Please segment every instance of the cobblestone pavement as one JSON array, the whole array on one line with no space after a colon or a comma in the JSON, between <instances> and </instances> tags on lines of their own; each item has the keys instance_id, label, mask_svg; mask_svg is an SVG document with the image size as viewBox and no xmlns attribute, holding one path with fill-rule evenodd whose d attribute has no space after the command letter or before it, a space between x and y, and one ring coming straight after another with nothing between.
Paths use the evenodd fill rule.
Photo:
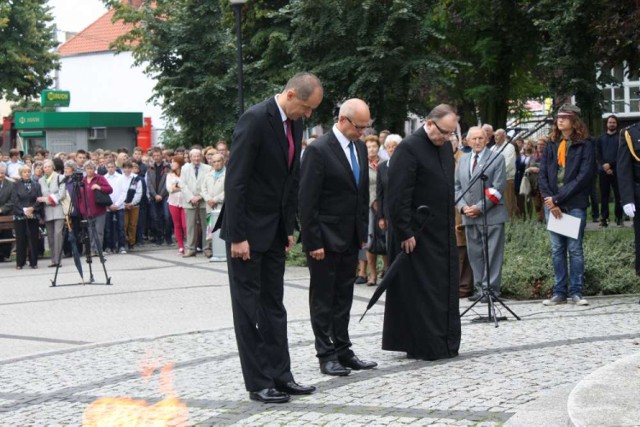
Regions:
<instances>
[{"instance_id":1,"label":"cobblestone pavement","mask_svg":"<svg viewBox=\"0 0 640 427\"><path fill-rule=\"evenodd\" d=\"M308 317L289 321L289 337L292 368L297 381L318 386L314 395L293 398L289 404L267 405L250 401L243 385L233 330L229 327L109 342L74 345L45 353L26 355L0 361L0 425L79 425L85 407L100 397L132 397L153 403L162 399L157 374L149 380L140 376L139 367L143 360L155 359L174 362L174 382L177 395L187 405L190 425L236 424L241 425L478 425L489 426L509 423L517 413L563 389L565 403L569 390L589 373L626 355L637 353L640 342L640 308L637 297L600 298L591 300L591 306L579 307L568 305L548 309L537 302L510 302L509 306L523 319L517 322L511 316L496 329L492 324L470 322L477 314L469 313L463 318L462 343L459 358L434 362L408 360L404 355L380 350L383 306L379 304L359 324L360 309L371 293L371 288L358 287L350 331L356 353L364 359L378 361L379 367L371 371L355 372L347 377L329 377L319 374ZM287 269L287 293L309 283L304 269ZM191 259L180 273L184 278L192 267L207 271L208 266ZM287 304L307 305L305 297Z\"/></svg>"}]
</instances>

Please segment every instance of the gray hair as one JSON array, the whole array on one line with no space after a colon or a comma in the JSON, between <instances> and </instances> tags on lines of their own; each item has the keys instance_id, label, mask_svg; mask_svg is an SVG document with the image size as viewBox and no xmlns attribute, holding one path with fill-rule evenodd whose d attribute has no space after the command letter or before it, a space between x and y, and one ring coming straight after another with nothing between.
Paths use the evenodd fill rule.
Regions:
<instances>
[{"instance_id":1,"label":"gray hair","mask_svg":"<svg viewBox=\"0 0 640 427\"><path fill-rule=\"evenodd\" d=\"M68 160L64 162L64 167L67 168L67 167L71 168L75 171L76 168L77 170L77 164L75 161L71 160Z\"/></svg>"},{"instance_id":2,"label":"gray hair","mask_svg":"<svg viewBox=\"0 0 640 427\"><path fill-rule=\"evenodd\" d=\"M45 159L42 163L43 167L49 164L54 170L55 168L55 166L52 160L50 159Z\"/></svg>"},{"instance_id":3,"label":"gray hair","mask_svg":"<svg viewBox=\"0 0 640 427\"><path fill-rule=\"evenodd\" d=\"M470 127L467 131L467 137L473 131L481 131L484 135L485 139L488 139L488 136L486 131L484 127L485 125L481 127L477 126Z\"/></svg>"},{"instance_id":4,"label":"gray hair","mask_svg":"<svg viewBox=\"0 0 640 427\"><path fill-rule=\"evenodd\" d=\"M94 162L90 160L84 163L84 170L85 170L89 168L96 170L96 166Z\"/></svg>"},{"instance_id":5,"label":"gray hair","mask_svg":"<svg viewBox=\"0 0 640 427\"><path fill-rule=\"evenodd\" d=\"M306 102L316 89L324 90L318 76L308 72L302 72L294 75L287 83L283 91L294 90L298 99Z\"/></svg>"},{"instance_id":6,"label":"gray hair","mask_svg":"<svg viewBox=\"0 0 640 427\"><path fill-rule=\"evenodd\" d=\"M389 134L386 138L384 144L385 148L386 148L388 143L394 143L398 144L402 141L402 137L398 134Z\"/></svg>"}]
</instances>

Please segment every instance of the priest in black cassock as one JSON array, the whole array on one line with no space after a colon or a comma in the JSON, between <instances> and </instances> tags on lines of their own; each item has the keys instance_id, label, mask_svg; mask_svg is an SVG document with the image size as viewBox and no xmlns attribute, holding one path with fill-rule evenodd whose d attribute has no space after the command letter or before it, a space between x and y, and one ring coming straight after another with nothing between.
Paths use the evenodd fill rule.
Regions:
<instances>
[{"instance_id":1,"label":"priest in black cassock","mask_svg":"<svg viewBox=\"0 0 640 427\"><path fill-rule=\"evenodd\" d=\"M384 319L382 346L384 350L407 352L407 358L434 360L457 356L460 343L461 329L459 314L458 285L458 257L455 237L454 194L454 161L452 147L449 139L458 127L458 116L450 105L442 104L433 109L428 116L424 126L403 140L398 146L389 164L389 185L388 204L390 208L389 246L391 263L402 250L410 254L387 290ZM420 230L421 219L415 210L422 205L430 207L430 216L424 228Z\"/></svg>"}]
</instances>

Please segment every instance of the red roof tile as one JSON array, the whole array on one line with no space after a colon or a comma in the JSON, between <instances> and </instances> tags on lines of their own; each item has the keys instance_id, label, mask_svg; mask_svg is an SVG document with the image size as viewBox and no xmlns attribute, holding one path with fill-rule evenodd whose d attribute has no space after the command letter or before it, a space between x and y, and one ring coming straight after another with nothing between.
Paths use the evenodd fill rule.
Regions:
<instances>
[{"instance_id":1,"label":"red roof tile","mask_svg":"<svg viewBox=\"0 0 640 427\"><path fill-rule=\"evenodd\" d=\"M115 11L112 9L86 28L61 45L58 49L61 56L69 56L90 53L109 51L111 43L115 41L118 37L127 33L133 27L129 24L124 24L121 20L113 23L112 20Z\"/></svg>"}]
</instances>

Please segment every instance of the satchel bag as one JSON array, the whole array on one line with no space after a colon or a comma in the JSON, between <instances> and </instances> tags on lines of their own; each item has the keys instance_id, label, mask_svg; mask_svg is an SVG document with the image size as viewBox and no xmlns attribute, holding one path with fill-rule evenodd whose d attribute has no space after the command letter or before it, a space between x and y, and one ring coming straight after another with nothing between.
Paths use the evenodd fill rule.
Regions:
<instances>
[{"instance_id":1,"label":"satchel bag","mask_svg":"<svg viewBox=\"0 0 640 427\"><path fill-rule=\"evenodd\" d=\"M109 206L113 204L111 199L109 195L99 190L94 190L95 201L97 205L102 206Z\"/></svg>"}]
</instances>

